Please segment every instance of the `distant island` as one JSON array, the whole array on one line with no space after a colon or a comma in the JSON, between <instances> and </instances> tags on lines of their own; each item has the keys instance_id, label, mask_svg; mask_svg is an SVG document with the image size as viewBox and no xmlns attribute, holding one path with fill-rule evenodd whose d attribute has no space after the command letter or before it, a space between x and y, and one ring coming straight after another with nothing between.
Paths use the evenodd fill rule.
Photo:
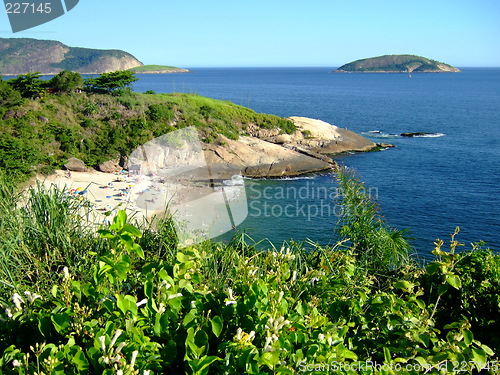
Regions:
<instances>
[{"instance_id":1,"label":"distant island","mask_svg":"<svg viewBox=\"0 0 500 375\"><path fill-rule=\"evenodd\" d=\"M181 68L171 66L157 65L143 65L141 66L140 66L129 69L131 71L138 74L155 74L176 73L184 73L189 72L189 70Z\"/></svg>"},{"instance_id":2,"label":"distant island","mask_svg":"<svg viewBox=\"0 0 500 375\"><path fill-rule=\"evenodd\" d=\"M156 72L154 73L180 72L185 70L178 68L155 65L145 65L130 53L120 50L106 50L76 47L70 47L58 41L33 39L29 38L0 38L0 74L5 76L12 75L19 75L38 72L44 75L54 75L62 71L67 70L84 74L101 74L119 70L138 69L144 70L136 73Z\"/></svg>"},{"instance_id":3,"label":"distant island","mask_svg":"<svg viewBox=\"0 0 500 375\"><path fill-rule=\"evenodd\" d=\"M344 73L360 72L363 73L399 73L403 72L408 73L416 72L427 73L450 72L460 72L460 70L450 65L423 57L414 55L386 55L382 56L367 58L354 61L343 65L333 72Z\"/></svg>"}]
</instances>

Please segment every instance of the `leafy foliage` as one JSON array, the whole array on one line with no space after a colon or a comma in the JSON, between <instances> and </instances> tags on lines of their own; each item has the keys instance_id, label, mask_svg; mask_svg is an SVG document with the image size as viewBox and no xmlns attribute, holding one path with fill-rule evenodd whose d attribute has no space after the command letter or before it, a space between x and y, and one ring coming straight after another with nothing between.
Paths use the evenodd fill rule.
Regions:
<instances>
[{"instance_id":1,"label":"leafy foliage","mask_svg":"<svg viewBox=\"0 0 500 375\"><path fill-rule=\"evenodd\" d=\"M63 70L51 79L49 81L48 85L55 90L61 92L66 92L64 93L70 92L83 87L84 82L82 77L79 73Z\"/></svg>"},{"instance_id":2,"label":"leafy foliage","mask_svg":"<svg viewBox=\"0 0 500 375\"><path fill-rule=\"evenodd\" d=\"M55 192L33 191L25 208L14 209L11 220L5 219L19 198L11 184L0 184L0 214L1 247L0 266L2 271L0 301L0 372L17 374L37 373L56 374L170 373L203 374L290 374L298 372L349 374L432 374L496 372L495 351L478 339L477 322L498 320L498 306L483 312L485 300L477 304L473 297L476 284L484 291L496 292L488 283L498 270L498 257L489 252L474 251L457 256L455 250L458 244L453 236L450 251L443 251L439 240L433 253L438 257L423 268L408 262L387 278L385 288L379 288L378 273L368 272L355 246L347 248L343 244L306 250L297 244L267 251L257 250L242 234L227 245L209 242L182 249L178 248L170 227L156 231L131 225L125 213L119 210L110 226L101 228L97 237L87 230L68 231L67 213L74 212L65 197ZM16 269L8 264L29 264L30 258L12 260L23 249L36 253L43 259L57 258L51 273L38 274L49 282L23 283L16 273L24 274L25 269ZM66 235L70 243L79 237L93 238L92 242L75 244L73 251L85 250L79 268L69 253L48 252L65 247ZM39 221L28 236L36 240L6 255L30 224ZM43 231L40 225L44 217L52 226ZM474 305L478 308L468 314L463 309ZM490 337L498 338L498 331L490 331ZM357 182L351 179L348 183L355 190ZM23 209L31 213L22 219ZM46 267L38 262L33 269ZM445 301L458 298L453 305ZM466 279L476 276L475 283Z\"/></svg>"},{"instance_id":3,"label":"leafy foliage","mask_svg":"<svg viewBox=\"0 0 500 375\"><path fill-rule=\"evenodd\" d=\"M130 90L133 82L139 80L135 76L134 72L130 71L114 71L116 72L104 73L98 77L94 78L89 78L85 79L85 84L88 89L92 92L101 93L105 93L122 92L126 90Z\"/></svg>"},{"instance_id":4,"label":"leafy foliage","mask_svg":"<svg viewBox=\"0 0 500 375\"><path fill-rule=\"evenodd\" d=\"M8 82L12 87L12 88L20 93L23 98L28 98L32 99L40 97L45 91L45 85L43 81L39 79L42 76L37 72L18 76L18 77L9 80Z\"/></svg>"}]
</instances>

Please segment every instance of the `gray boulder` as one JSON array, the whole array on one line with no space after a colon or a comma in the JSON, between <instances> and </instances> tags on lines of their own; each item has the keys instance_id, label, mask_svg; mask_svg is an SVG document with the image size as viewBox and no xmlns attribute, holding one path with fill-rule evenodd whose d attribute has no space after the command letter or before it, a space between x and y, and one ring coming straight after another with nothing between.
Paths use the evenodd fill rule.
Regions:
<instances>
[{"instance_id":1,"label":"gray boulder","mask_svg":"<svg viewBox=\"0 0 500 375\"><path fill-rule=\"evenodd\" d=\"M64 166L67 170L77 172L84 172L88 171L88 169L83 161L77 158L73 157L72 156Z\"/></svg>"}]
</instances>

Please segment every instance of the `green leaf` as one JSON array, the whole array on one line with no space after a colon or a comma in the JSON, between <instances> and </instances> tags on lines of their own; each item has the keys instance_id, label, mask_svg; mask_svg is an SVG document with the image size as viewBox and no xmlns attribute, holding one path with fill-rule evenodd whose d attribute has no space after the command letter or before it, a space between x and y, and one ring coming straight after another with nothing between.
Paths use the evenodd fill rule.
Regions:
<instances>
[{"instance_id":1,"label":"green leaf","mask_svg":"<svg viewBox=\"0 0 500 375\"><path fill-rule=\"evenodd\" d=\"M394 287L398 289L407 290L408 290L414 287L416 285L408 281L398 281L394 283Z\"/></svg>"},{"instance_id":2,"label":"green leaf","mask_svg":"<svg viewBox=\"0 0 500 375\"><path fill-rule=\"evenodd\" d=\"M125 226L124 224L122 231L125 232L134 237L141 238L142 236L142 234L140 230L135 227L131 225L126 224Z\"/></svg>"},{"instance_id":3,"label":"green leaf","mask_svg":"<svg viewBox=\"0 0 500 375\"><path fill-rule=\"evenodd\" d=\"M440 267L440 263L438 262L431 262L433 263L429 263L426 268L426 271L428 275L432 275L436 273L439 269Z\"/></svg>"},{"instance_id":4,"label":"green leaf","mask_svg":"<svg viewBox=\"0 0 500 375\"><path fill-rule=\"evenodd\" d=\"M460 289L461 287L461 281L459 275L449 274L447 275L446 276L446 282L450 285L456 289Z\"/></svg>"},{"instance_id":5,"label":"green leaf","mask_svg":"<svg viewBox=\"0 0 500 375\"><path fill-rule=\"evenodd\" d=\"M78 350L78 352L72 357L72 361L76 366L79 371L88 371L90 366L88 361L84 353L80 350Z\"/></svg>"},{"instance_id":6,"label":"green leaf","mask_svg":"<svg viewBox=\"0 0 500 375\"><path fill-rule=\"evenodd\" d=\"M386 363L391 363L391 354L389 349L385 347L383 349L384 355L384 359Z\"/></svg>"},{"instance_id":7,"label":"green leaf","mask_svg":"<svg viewBox=\"0 0 500 375\"><path fill-rule=\"evenodd\" d=\"M54 327L57 331L57 332L62 333L70 324L70 318L68 314L66 313L59 313L61 314L56 314L52 315L51 319L53 323Z\"/></svg>"},{"instance_id":8,"label":"green leaf","mask_svg":"<svg viewBox=\"0 0 500 375\"><path fill-rule=\"evenodd\" d=\"M259 361L261 363L269 367L271 370L278 364L279 360L279 353L274 351L270 352L263 353Z\"/></svg>"},{"instance_id":9,"label":"green leaf","mask_svg":"<svg viewBox=\"0 0 500 375\"><path fill-rule=\"evenodd\" d=\"M473 333L469 330L465 330L463 331L464 341L467 346L469 346L473 341Z\"/></svg>"},{"instance_id":10,"label":"green leaf","mask_svg":"<svg viewBox=\"0 0 500 375\"><path fill-rule=\"evenodd\" d=\"M45 317L41 319L40 319L38 323L38 327L41 334L45 337L49 337L51 330L51 320L49 317Z\"/></svg>"},{"instance_id":11,"label":"green leaf","mask_svg":"<svg viewBox=\"0 0 500 375\"><path fill-rule=\"evenodd\" d=\"M121 230L126 224L127 219L127 215L125 211L123 210L119 210L117 214L114 218L113 222L119 226L119 230Z\"/></svg>"},{"instance_id":12,"label":"green leaf","mask_svg":"<svg viewBox=\"0 0 500 375\"><path fill-rule=\"evenodd\" d=\"M134 244L132 248L132 251L136 253L141 259L144 259L145 257L144 251L143 251L142 247L138 244Z\"/></svg>"},{"instance_id":13,"label":"green leaf","mask_svg":"<svg viewBox=\"0 0 500 375\"><path fill-rule=\"evenodd\" d=\"M207 334L205 331L201 330L199 330L195 335L194 337L195 341L194 340L195 344L199 347L202 347L206 345L207 344L209 339Z\"/></svg>"},{"instance_id":14,"label":"green leaf","mask_svg":"<svg viewBox=\"0 0 500 375\"><path fill-rule=\"evenodd\" d=\"M219 337L222 331L223 327L223 323L222 319L218 316L215 316L211 321L212 331L216 337Z\"/></svg>"},{"instance_id":15,"label":"green leaf","mask_svg":"<svg viewBox=\"0 0 500 375\"><path fill-rule=\"evenodd\" d=\"M446 293L446 292L448 289L449 285L447 284L441 284L440 286L439 284L438 291L438 295L441 296Z\"/></svg>"},{"instance_id":16,"label":"green leaf","mask_svg":"<svg viewBox=\"0 0 500 375\"><path fill-rule=\"evenodd\" d=\"M483 369L486 365L487 359L486 354L482 349L476 348L471 348L475 366L479 370Z\"/></svg>"},{"instance_id":17,"label":"green leaf","mask_svg":"<svg viewBox=\"0 0 500 375\"><path fill-rule=\"evenodd\" d=\"M201 358L188 361L189 366L190 366L193 371L193 374L198 375L204 375L208 373L209 367L211 364L218 360L221 360L221 358L214 356L204 356Z\"/></svg>"},{"instance_id":18,"label":"green leaf","mask_svg":"<svg viewBox=\"0 0 500 375\"><path fill-rule=\"evenodd\" d=\"M119 295L116 296L117 300L117 305L120 310L125 314L130 311L133 315L137 315L137 302L135 298L135 297L128 295L125 296Z\"/></svg>"},{"instance_id":19,"label":"green leaf","mask_svg":"<svg viewBox=\"0 0 500 375\"><path fill-rule=\"evenodd\" d=\"M107 230L98 230L97 232L99 233L101 238L112 239L116 238L115 237L115 236L111 231Z\"/></svg>"}]
</instances>

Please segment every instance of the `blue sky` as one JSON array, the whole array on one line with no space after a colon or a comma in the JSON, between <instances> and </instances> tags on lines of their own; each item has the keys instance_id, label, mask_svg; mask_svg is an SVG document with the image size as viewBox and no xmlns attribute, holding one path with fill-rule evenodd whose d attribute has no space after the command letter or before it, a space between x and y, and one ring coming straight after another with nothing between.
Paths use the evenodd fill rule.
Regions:
<instances>
[{"instance_id":1,"label":"blue sky","mask_svg":"<svg viewBox=\"0 0 500 375\"><path fill-rule=\"evenodd\" d=\"M0 37L22 37L57 40L71 46L108 49L124 49L146 64L161 64L188 67L314 66L335 67L356 59L387 54L411 53L446 62L459 67L474 66L500 66L500 0L421 0L417 1L369 0L348 1L326 0L185 0L181 1L161 0L140 1L124 0L80 0L79 4L64 16L45 24L23 32L12 34L5 12L0 13Z\"/></svg>"}]
</instances>

